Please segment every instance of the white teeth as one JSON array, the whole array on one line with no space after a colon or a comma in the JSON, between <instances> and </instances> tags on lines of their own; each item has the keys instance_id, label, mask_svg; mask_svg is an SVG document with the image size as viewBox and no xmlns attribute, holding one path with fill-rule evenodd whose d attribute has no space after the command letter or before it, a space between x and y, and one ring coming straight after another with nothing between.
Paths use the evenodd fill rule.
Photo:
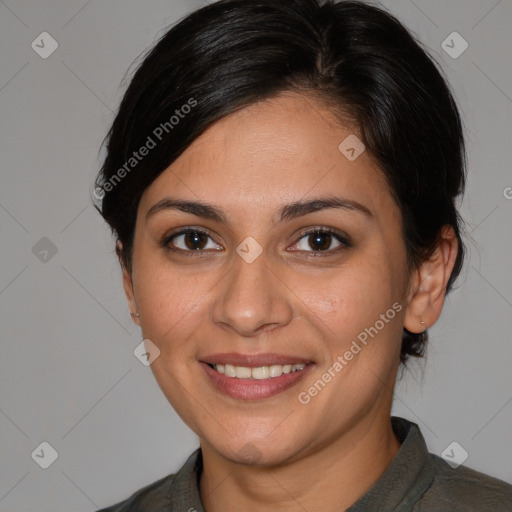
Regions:
<instances>
[{"instance_id":1,"label":"white teeth","mask_svg":"<svg viewBox=\"0 0 512 512\"><path fill-rule=\"evenodd\" d=\"M283 367L280 365L273 365L269 367L269 373L270 377L278 377L282 375L283 373Z\"/></svg>"},{"instance_id":2,"label":"white teeth","mask_svg":"<svg viewBox=\"0 0 512 512\"><path fill-rule=\"evenodd\" d=\"M255 379L266 379L270 377L269 368L268 366L264 366L262 367L257 367L252 369L252 377Z\"/></svg>"},{"instance_id":3,"label":"white teeth","mask_svg":"<svg viewBox=\"0 0 512 512\"><path fill-rule=\"evenodd\" d=\"M252 375L251 368L246 367L242 367L236 366L235 369L237 378L243 378L248 379L246 378L251 378Z\"/></svg>"},{"instance_id":4,"label":"white teeth","mask_svg":"<svg viewBox=\"0 0 512 512\"><path fill-rule=\"evenodd\" d=\"M226 364L224 368L225 368L225 375L229 377L236 377L236 371L234 366L229 364Z\"/></svg>"},{"instance_id":5,"label":"white teeth","mask_svg":"<svg viewBox=\"0 0 512 512\"><path fill-rule=\"evenodd\" d=\"M250 368L251 367L236 366L228 364L225 365L219 364L214 365L214 368L220 373L224 374L229 377L244 379L251 379L249 378L260 380L278 377L282 375L302 370L307 366L303 363L299 364L275 365Z\"/></svg>"}]
</instances>

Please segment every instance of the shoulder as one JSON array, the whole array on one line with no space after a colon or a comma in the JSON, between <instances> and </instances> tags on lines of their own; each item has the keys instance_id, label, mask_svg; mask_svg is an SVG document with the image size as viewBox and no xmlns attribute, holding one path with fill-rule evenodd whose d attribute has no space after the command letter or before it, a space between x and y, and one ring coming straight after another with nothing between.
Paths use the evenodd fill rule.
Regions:
<instances>
[{"instance_id":1,"label":"shoulder","mask_svg":"<svg viewBox=\"0 0 512 512\"><path fill-rule=\"evenodd\" d=\"M422 510L429 510L457 512L468 512L477 510L481 512L499 512L512 511L512 485L493 477L463 466L454 469L447 462L437 455L429 454L434 470L434 477L431 484L420 500Z\"/></svg>"},{"instance_id":2,"label":"shoulder","mask_svg":"<svg viewBox=\"0 0 512 512\"><path fill-rule=\"evenodd\" d=\"M171 491L176 475L171 474L142 488L135 492L128 498L123 501L116 504L100 510L97 512L148 512L157 510L161 510L169 508Z\"/></svg>"},{"instance_id":3,"label":"shoulder","mask_svg":"<svg viewBox=\"0 0 512 512\"><path fill-rule=\"evenodd\" d=\"M198 477L201 472L202 464L202 455L200 449L196 449L177 473L168 475L138 490L125 500L109 507L101 509L97 512L150 512L166 510L173 511L201 510L198 482Z\"/></svg>"}]
</instances>

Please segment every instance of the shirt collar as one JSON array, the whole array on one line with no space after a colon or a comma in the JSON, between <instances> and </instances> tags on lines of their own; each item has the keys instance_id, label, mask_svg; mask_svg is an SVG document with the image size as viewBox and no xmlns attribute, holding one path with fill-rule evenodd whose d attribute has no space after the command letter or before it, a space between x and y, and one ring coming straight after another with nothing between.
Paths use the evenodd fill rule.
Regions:
<instances>
[{"instance_id":1,"label":"shirt collar","mask_svg":"<svg viewBox=\"0 0 512 512\"><path fill-rule=\"evenodd\" d=\"M392 510L396 512L404 512L410 510L433 481L434 475L433 463L429 455L425 441L417 424L398 417L391 417L393 430L401 446L395 457L379 479L347 512L366 512L378 510ZM169 493L170 505L170 510L205 512L201 502L199 490L199 481L202 470L202 459L201 450L197 449L187 460L183 466L175 476Z\"/></svg>"},{"instance_id":2,"label":"shirt collar","mask_svg":"<svg viewBox=\"0 0 512 512\"><path fill-rule=\"evenodd\" d=\"M366 512L378 510L392 510L396 512L404 512L412 509L421 496L432 483L434 476L434 469L433 462L429 456L427 447L418 425L398 417L391 417L393 430L401 446L390 464L376 483L353 505L346 512Z\"/></svg>"},{"instance_id":3,"label":"shirt collar","mask_svg":"<svg viewBox=\"0 0 512 512\"><path fill-rule=\"evenodd\" d=\"M170 507L169 508L170 511L176 511L205 512L201 502L199 488L200 478L202 471L202 456L201 449L199 448L191 454L183 466L175 476L169 492Z\"/></svg>"}]
</instances>

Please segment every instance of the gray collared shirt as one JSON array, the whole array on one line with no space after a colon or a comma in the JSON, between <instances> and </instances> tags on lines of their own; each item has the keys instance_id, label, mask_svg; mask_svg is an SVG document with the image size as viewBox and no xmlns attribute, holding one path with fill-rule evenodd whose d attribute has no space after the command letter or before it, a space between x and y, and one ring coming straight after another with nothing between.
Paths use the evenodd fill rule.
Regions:
<instances>
[{"instance_id":1,"label":"gray collared shirt","mask_svg":"<svg viewBox=\"0 0 512 512\"><path fill-rule=\"evenodd\" d=\"M418 425L397 417L391 417L394 432L401 444L399 451L381 477L347 512L494 512L512 512L512 486L502 481L463 466L454 469L440 457L429 453ZM169 475L139 490L126 500L113 506L103 509L97 512L205 512L200 499L199 482L202 469L201 449L197 449L176 474Z\"/></svg>"}]
</instances>

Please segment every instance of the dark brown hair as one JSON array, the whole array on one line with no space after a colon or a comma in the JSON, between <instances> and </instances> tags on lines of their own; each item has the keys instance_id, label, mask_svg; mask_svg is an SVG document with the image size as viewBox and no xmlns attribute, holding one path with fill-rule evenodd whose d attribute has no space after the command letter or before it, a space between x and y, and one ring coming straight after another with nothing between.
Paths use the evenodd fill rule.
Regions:
<instances>
[{"instance_id":1,"label":"dark brown hair","mask_svg":"<svg viewBox=\"0 0 512 512\"><path fill-rule=\"evenodd\" d=\"M464 247L461 237L461 221L454 201L464 190L466 162L462 124L454 99L444 78L433 60L397 19L381 9L358 1L284 0L221 0L191 13L166 33L144 58L131 80L109 133L106 157L97 179L94 196L102 201L97 207L122 245L121 262L130 269L136 213L142 192L210 126L224 117L257 101L273 97L284 91L297 91L323 98L357 123L366 148L379 164L403 216L404 236L410 265L417 265L432 254L438 243L442 226L453 226L459 245L458 255L448 285L449 292L462 267ZM404 329L401 357L403 363L409 355L422 356L428 333L415 334ZM140 147L149 145L149 137L156 144L141 158L134 158Z\"/></svg>"}]
</instances>

